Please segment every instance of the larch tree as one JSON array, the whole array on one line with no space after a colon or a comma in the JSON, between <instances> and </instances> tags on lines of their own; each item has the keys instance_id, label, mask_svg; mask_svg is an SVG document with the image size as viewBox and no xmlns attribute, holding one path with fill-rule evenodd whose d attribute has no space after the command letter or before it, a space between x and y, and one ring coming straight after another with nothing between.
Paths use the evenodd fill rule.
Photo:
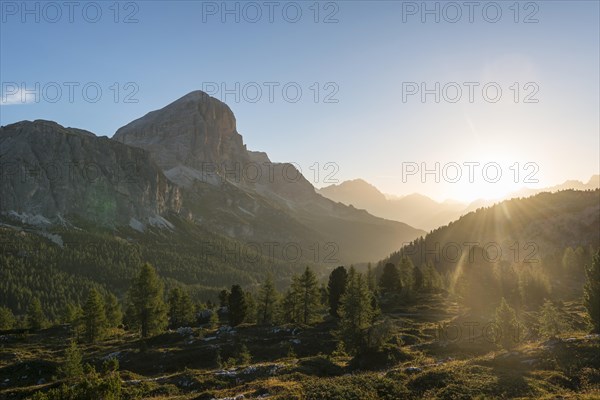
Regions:
<instances>
[{"instance_id":1,"label":"larch tree","mask_svg":"<svg viewBox=\"0 0 600 400\"><path fill-rule=\"evenodd\" d=\"M167 318L166 307L163 296L164 292L163 285L154 267L150 264L146 263L142 267L138 275L134 280L129 292L128 310L128 314L133 323L140 328L141 336L145 338L151 335L163 331L167 324Z\"/></svg>"},{"instance_id":2,"label":"larch tree","mask_svg":"<svg viewBox=\"0 0 600 400\"><path fill-rule=\"evenodd\" d=\"M46 322L46 319L39 299L36 297L31 300L31 301L28 307L27 312L26 319L27 327L34 330L38 330L43 328Z\"/></svg>"},{"instance_id":3,"label":"larch tree","mask_svg":"<svg viewBox=\"0 0 600 400\"><path fill-rule=\"evenodd\" d=\"M242 323L246 319L246 315L248 307L246 300L246 296L240 285L234 285L231 287L231 291L228 297L228 301L229 321L231 326L236 326Z\"/></svg>"},{"instance_id":4,"label":"larch tree","mask_svg":"<svg viewBox=\"0 0 600 400\"><path fill-rule=\"evenodd\" d=\"M170 291L168 303L169 303L169 313L170 325L174 328L191 325L194 321L194 306L188 293L182 289L177 287Z\"/></svg>"},{"instance_id":5,"label":"larch tree","mask_svg":"<svg viewBox=\"0 0 600 400\"><path fill-rule=\"evenodd\" d=\"M340 300L346 290L347 280L348 275L346 270L344 266L339 266L332 271L329 277L328 286L328 295L329 311L332 316L339 318L338 308L340 304Z\"/></svg>"},{"instance_id":6,"label":"larch tree","mask_svg":"<svg viewBox=\"0 0 600 400\"><path fill-rule=\"evenodd\" d=\"M113 328L119 326L121 323L123 318L123 314L120 303L117 298L114 294L110 293L105 300L105 311L107 323L109 327Z\"/></svg>"},{"instance_id":7,"label":"larch tree","mask_svg":"<svg viewBox=\"0 0 600 400\"><path fill-rule=\"evenodd\" d=\"M586 277L586 282L584 288L583 302L591 321L594 333L600 333L600 250L593 256L591 264L587 265L585 269Z\"/></svg>"},{"instance_id":8,"label":"larch tree","mask_svg":"<svg viewBox=\"0 0 600 400\"><path fill-rule=\"evenodd\" d=\"M268 276L265 282L261 287L258 294L257 305L257 322L262 325L268 325L273 323L277 314L277 306L279 299L279 295L276 289L271 276Z\"/></svg>"},{"instance_id":9,"label":"larch tree","mask_svg":"<svg viewBox=\"0 0 600 400\"><path fill-rule=\"evenodd\" d=\"M351 269L348 275L348 279L346 289L341 299L341 305L339 311L341 318L339 324L340 328L339 332L342 340L348 350L355 351L360 347L368 328L372 325L375 314L372 302L372 293L369 289L367 281L363 275Z\"/></svg>"},{"instance_id":10,"label":"larch tree","mask_svg":"<svg viewBox=\"0 0 600 400\"><path fill-rule=\"evenodd\" d=\"M104 302L99 292L95 289L91 289L83 308L83 322L84 336L87 341L91 343L95 342L103 337L106 331L107 323L105 311Z\"/></svg>"},{"instance_id":11,"label":"larch tree","mask_svg":"<svg viewBox=\"0 0 600 400\"><path fill-rule=\"evenodd\" d=\"M320 306L320 293L317 278L313 271L308 267L306 267L305 271L299 278L297 282L297 291L299 291L299 295L301 311L301 322L305 324L310 324L316 319Z\"/></svg>"},{"instance_id":12,"label":"larch tree","mask_svg":"<svg viewBox=\"0 0 600 400\"><path fill-rule=\"evenodd\" d=\"M397 267L392 263L386 263L383 269L383 272L380 278L379 285L384 293L398 293L401 288L401 278L400 273Z\"/></svg>"}]
</instances>

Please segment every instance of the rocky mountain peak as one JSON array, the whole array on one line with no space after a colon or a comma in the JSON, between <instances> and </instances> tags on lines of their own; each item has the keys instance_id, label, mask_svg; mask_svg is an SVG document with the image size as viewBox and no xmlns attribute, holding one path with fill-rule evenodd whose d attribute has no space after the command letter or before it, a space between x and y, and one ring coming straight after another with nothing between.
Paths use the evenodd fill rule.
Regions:
<instances>
[{"instance_id":1,"label":"rocky mountain peak","mask_svg":"<svg viewBox=\"0 0 600 400\"><path fill-rule=\"evenodd\" d=\"M237 162L247 162L248 156L242 137L236 130L236 120L230 108L224 103L200 91L193 91L159 110L153 111L117 130L113 139L129 145L147 150L166 175L178 183L185 185L186 181L180 175L184 173L198 173L202 175L206 170L221 166L230 168Z\"/></svg>"}]
</instances>

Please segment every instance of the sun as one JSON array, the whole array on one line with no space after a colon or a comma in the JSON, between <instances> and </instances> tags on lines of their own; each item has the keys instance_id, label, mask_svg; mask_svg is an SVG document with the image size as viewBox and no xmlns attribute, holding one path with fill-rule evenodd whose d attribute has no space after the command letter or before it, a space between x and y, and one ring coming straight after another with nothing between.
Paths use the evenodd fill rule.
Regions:
<instances>
[{"instance_id":1,"label":"sun","mask_svg":"<svg viewBox=\"0 0 600 400\"><path fill-rule=\"evenodd\" d=\"M488 200L502 200L526 186L524 182L526 177L532 182L538 167L534 163L520 162L517 158L503 154L489 154L484 157L480 157L475 161L465 161L461 163L460 179L455 179L456 175L444 178L448 192L446 197L462 201L472 202L479 199Z\"/></svg>"}]
</instances>

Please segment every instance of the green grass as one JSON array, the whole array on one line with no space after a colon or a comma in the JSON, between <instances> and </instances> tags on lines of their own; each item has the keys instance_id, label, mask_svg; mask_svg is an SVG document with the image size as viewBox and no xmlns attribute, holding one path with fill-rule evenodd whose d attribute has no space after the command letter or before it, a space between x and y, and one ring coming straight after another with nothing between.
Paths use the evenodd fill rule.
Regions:
<instances>
[{"instance_id":1,"label":"green grass","mask_svg":"<svg viewBox=\"0 0 600 400\"><path fill-rule=\"evenodd\" d=\"M238 326L236 335L204 340L215 335L215 330L196 328L191 339L170 331L141 342L133 333L115 330L110 338L93 345L80 344L88 362L100 372L104 358L115 354L120 362L121 398L184 399L205 399L233 397L243 394L247 399L269 394L271 399L435 399L544 398L587 399L600 398L600 340L587 337L580 304L566 303L564 308L573 322L574 329L561 335L561 341L551 342L540 339L525 339L508 352L490 343L474 344L467 339L443 344L436 334L437 324L445 322L460 322L465 314L452 303L440 296L422 300L423 305L395 309L394 313L405 314L416 309L418 315L411 317L389 315L394 324L394 343L400 357L390 365L378 365L369 370L356 370L352 357L332 355L336 347L331 330L336 325L329 321L310 327L305 327L295 335L289 332L274 333L272 329L250 325ZM60 376L59 370L71 332L68 327L59 326L27 335L5 335L0 340L0 399L28 399L37 391L43 392L67 382ZM217 348L223 361L234 357L241 344L247 345L253 360L244 366L234 363L226 369L216 366ZM298 357L289 358L290 347Z\"/></svg>"}]
</instances>

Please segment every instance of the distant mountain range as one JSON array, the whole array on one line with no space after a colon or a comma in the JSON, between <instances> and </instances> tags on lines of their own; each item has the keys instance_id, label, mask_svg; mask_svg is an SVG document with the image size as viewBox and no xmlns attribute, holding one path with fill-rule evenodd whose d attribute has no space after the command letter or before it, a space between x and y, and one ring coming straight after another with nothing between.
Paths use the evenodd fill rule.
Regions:
<instances>
[{"instance_id":1,"label":"distant mountain range","mask_svg":"<svg viewBox=\"0 0 600 400\"><path fill-rule=\"evenodd\" d=\"M248 151L237 129L234 115L226 104L199 91L195 91L120 128L112 138L98 137L91 132L64 127L53 121L23 121L0 128L0 160L2 166L0 212L5 223L31 225L42 229L63 226L79 229L87 224L112 229L123 227L141 232L159 228L166 234L176 229L180 220L247 245L269 245L279 259L342 263L358 262L378 259L398 248L399 244L422 236L425 232L403 223L373 216L366 211L335 202L320 195L292 164L271 162L265 153Z\"/></svg>"},{"instance_id":2,"label":"distant mountain range","mask_svg":"<svg viewBox=\"0 0 600 400\"><path fill-rule=\"evenodd\" d=\"M400 197L388 196L379 191L376 187L361 179L356 179L318 189L319 193L331 200L365 210L374 215L391 220L401 221L411 225L428 231L447 224L465 214L482 207L488 207L502 200L489 200L481 199L468 203L464 203L448 200L444 202L438 202L426 196L415 193ZM511 194L506 198L527 197L543 192L553 192L570 189L579 190L591 190L600 188L600 175L595 175L586 183L574 179L552 187L537 189L525 188Z\"/></svg>"},{"instance_id":3,"label":"distant mountain range","mask_svg":"<svg viewBox=\"0 0 600 400\"><path fill-rule=\"evenodd\" d=\"M545 257L558 254L559 260L565 247L590 247L596 250L600 245L600 189L582 191L565 189L554 193L544 192L525 198L515 198L498 203L490 207L480 208L463 216L447 225L434 230L424 237L404 246L378 264L383 266L386 262L399 263L403 254L409 256L415 265L432 264L441 272L449 271L457 267L462 256L469 254L469 249L475 246L484 248L494 262L505 261L511 263L539 264Z\"/></svg>"}]
</instances>

